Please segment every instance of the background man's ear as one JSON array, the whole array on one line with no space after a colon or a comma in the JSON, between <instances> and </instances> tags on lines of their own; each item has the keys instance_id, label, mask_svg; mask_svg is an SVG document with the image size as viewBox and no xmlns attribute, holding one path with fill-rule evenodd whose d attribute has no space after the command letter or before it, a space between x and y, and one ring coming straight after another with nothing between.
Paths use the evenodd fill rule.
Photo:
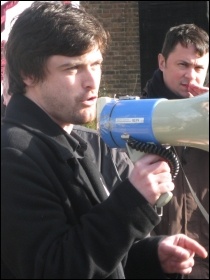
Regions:
<instances>
[{"instance_id":1,"label":"background man's ear","mask_svg":"<svg viewBox=\"0 0 210 280\"><path fill-rule=\"evenodd\" d=\"M162 70L165 68L165 60L164 56L160 53L158 55L158 61L159 69Z\"/></svg>"}]
</instances>

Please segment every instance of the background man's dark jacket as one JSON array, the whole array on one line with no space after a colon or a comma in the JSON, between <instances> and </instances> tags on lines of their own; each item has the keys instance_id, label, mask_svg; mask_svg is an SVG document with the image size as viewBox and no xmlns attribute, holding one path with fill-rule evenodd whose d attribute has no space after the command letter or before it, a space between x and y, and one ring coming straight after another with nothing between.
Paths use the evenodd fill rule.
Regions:
<instances>
[{"instance_id":1,"label":"background man's dark jacket","mask_svg":"<svg viewBox=\"0 0 210 280\"><path fill-rule=\"evenodd\" d=\"M193 197L186 180L185 176L182 171L181 168L174 182L175 184L175 188L173 192L174 195L172 199L163 209L162 221L155 227L154 232L157 234L165 234L170 235L178 233L183 233L197 241L209 252L209 226ZM185 173L193 189L201 203L209 214L209 153L200 149L188 147L174 147L179 158ZM176 95L165 86L163 80L162 72L158 69L154 74L153 78L149 80L142 94L142 98L156 98L181 99L181 97ZM203 259L195 257L196 262L189 277L191 279L209 279L209 257Z\"/></svg>"}]
</instances>

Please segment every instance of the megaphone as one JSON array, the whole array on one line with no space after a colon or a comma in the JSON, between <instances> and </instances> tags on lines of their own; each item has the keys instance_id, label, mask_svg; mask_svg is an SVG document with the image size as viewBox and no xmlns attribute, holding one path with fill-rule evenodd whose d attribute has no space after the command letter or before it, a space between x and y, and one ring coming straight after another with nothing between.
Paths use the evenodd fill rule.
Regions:
<instances>
[{"instance_id":1,"label":"megaphone","mask_svg":"<svg viewBox=\"0 0 210 280\"><path fill-rule=\"evenodd\" d=\"M160 149L156 146L187 146L209 151L209 92L192 98L175 100L168 100L164 98L156 99L142 99L133 97L124 99L109 98L105 97L98 100L97 109L97 113L99 120L99 128L101 137L108 146L112 148L127 148L129 156L134 158L135 153L133 148L144 151L158 154L162 156L168 161L172 171L172 178L175 178L179 170L179 163L178 159L174 153L165 149ZM160 208L170 201L173 195L170 191L161 195L155 205ZM133 161L137 160L138 156Z\"/></svg>"},{"instance_id":2,"label":"megaphone","mask_svg":"<svg viewBox=\"0 0 210 280\"><path fill-rule=\"evenodd\" d=\"M126 99L120 99L110 98L103 104L99 118L99 128L101 137L110 148L125 148L126 146L125 135L129 135L137 140L161 145L178 146L187 146L209 151L209 92L207 92L198 96L186 99L170 100L164 98L156 99L144 99L136 98Z\"/></svg>"}]
</instances>

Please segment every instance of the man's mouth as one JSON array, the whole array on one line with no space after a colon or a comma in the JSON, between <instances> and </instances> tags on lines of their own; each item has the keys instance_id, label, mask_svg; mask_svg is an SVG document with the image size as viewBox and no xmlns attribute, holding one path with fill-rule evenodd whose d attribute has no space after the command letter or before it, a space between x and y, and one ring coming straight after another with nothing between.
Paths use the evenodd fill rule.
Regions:
<instances>
[{"instance_id":1,"label":"man's mouth","mask_svg":"<svg viewBox=\"0 0 210 280\"><path fill-rule=\"evenodd\" d=\"M187 83L183 83L180 85L186 88L188 88L189 84Z\"/></svg>"},{"instance_id":2,"label":"man's mouth","mask_svg":"<svg viewBox=\"0 0 210 280\"><path fill-rule=\"evenodd\" d=\"M83 105L88 106L92 106L96 104L97 98L96 96L93 96L83 101L82 102Z\"/></svg>"}]
</instances>

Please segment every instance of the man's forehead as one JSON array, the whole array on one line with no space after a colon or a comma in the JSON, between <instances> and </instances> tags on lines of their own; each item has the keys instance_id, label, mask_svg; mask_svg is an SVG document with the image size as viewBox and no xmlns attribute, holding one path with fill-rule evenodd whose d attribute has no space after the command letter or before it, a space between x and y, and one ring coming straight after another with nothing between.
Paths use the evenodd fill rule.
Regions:
<instances>
[{"instance_id":1,"label":"man's forehead","mask_svg":"<svg viewBox=\"0 0 210 280\"><path fill-rule=\"evenodd\" d=\"M189 57L193 57L197 59L198 58L203 58L207 61L209 61L209 52L205 53L201 56L200 55L197 51L194 45L189 43L187 47L183 46L179 43L175 46L174 50L168 55L174 56L178 56L184 60Z\"/></svg>"},{"instance_id":2,"label":"man's forehead","mask_svg":"<svg viewBox=\"0 0 210 280\"><path fill-rule=\"evenodd\" d=\"M100 50L95 50L88 52L80 56L74 56L72 57L60 55L54 55L48 58L48 65L51 64L57 65L72 64L72 65L77 64L84 64L94 62L92 61L102 60L103 58L101 53Z\"/></svg>"}]
</instances>

